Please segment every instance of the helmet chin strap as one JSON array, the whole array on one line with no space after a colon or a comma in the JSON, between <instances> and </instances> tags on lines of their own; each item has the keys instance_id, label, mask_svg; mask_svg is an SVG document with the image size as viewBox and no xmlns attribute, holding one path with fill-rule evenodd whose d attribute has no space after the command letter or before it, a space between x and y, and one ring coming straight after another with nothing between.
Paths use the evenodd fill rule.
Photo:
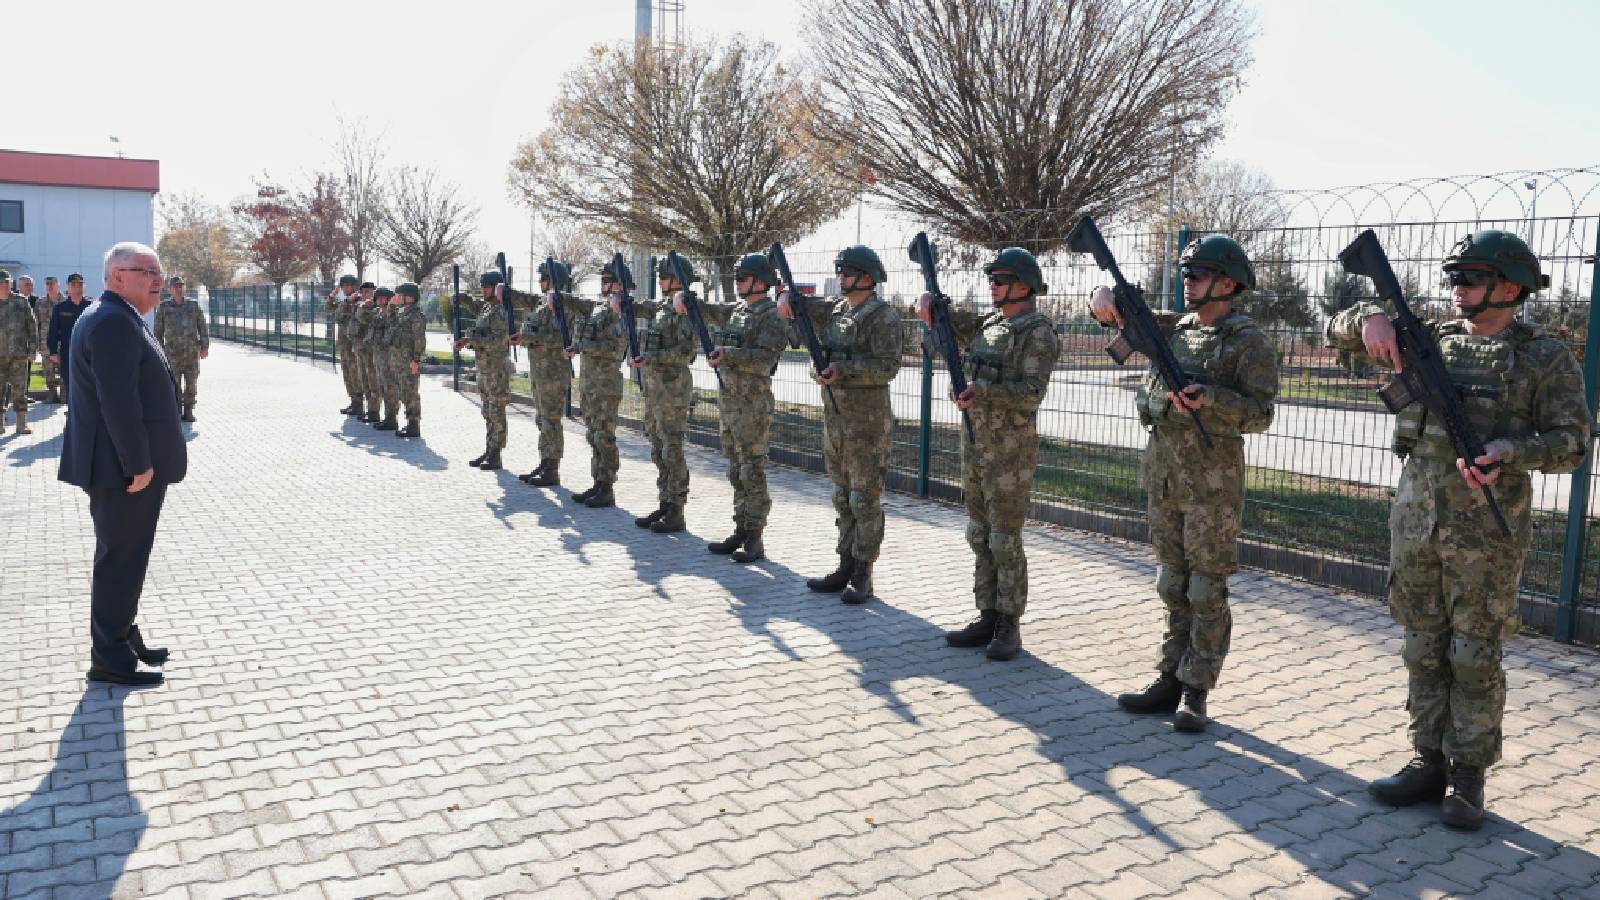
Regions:
<instances>
[{"instance_id":1,"label":"helmet chin strap","mask_svg":"<svg viewBox=\"0 0 1600 900\"><path fill-rule=\"evenodd\" d=\"M1215 300L1220 298L1213 296L1212 292L1215 286L1217 275L1213 275L1208 281L1205 293L1199 298L1192 300L1186 299L1186 305L1192 309L1198 309Z\"/></svg>"},{"instance_id":2,"label":"helmet chin strap","mask_svg":"<svg viewBox=\"0 0 1600 900\"><path fill-rule=\"evenodd\" d=\"M1475 319L1489 309L1503 309L1514 308L1520 304L1521 300L1497 301L1490 299L1498 285L1505 279L1497 274L1494 284L1486 286L1485 299L1472 307L1462 307L1464 318L1470 321Z\"/></svg>"}]
</instances>

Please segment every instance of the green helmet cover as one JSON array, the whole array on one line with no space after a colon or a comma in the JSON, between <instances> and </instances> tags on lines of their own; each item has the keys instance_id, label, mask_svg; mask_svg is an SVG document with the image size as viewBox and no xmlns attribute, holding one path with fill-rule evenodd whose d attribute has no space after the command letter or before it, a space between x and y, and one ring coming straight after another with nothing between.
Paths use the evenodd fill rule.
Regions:
<instances>
[{"instance_id":1,"label":"green helmet cover","mask_svg":"<svg viewBox=\"0 0 1600 900\"><path fill-rule=\"evenodd\" d=\"M609 275L614 279L620 281L625 281L623 288L631 292L636 288L630 270L625 280L620 277L613 264L614 261L609 261L601 267L599 271L601 275Z\"/></svg>"},{"instance_id":2,"label":"green helmet cover","mask_svg":"<svg viewBox=\"0 0 1600 900\"><path fill-rule=\"evenodd\" d=\"M547 278L551 281L552 289L558 291L570 291L572 282L570 265L560 261L553 261L554 275L547 270L551 262L547 261L539 264L538 271L539 276Z\"/></svg>"},{"instance_id":3,"label":"green helmet cover","mask_svg":"<svg viewBox=\"0 0 1600 900\"><path fill-rule=\"evenodd\" d=\"M397 295L401 295L409 297L415 300L420 300L420 288L415 282L405 282L398 285L393 292Z\"/></svg>"},{"instance_id":4,"label":"green helmet cover","mask_svg":"<svg viewBox=\"0 0 1600 900\"><path fill-rule=\"evenodd\" d=\"M480 287L489 287L501 284L505 281L502 275L499 271L488 271L481 274L479 279Z\"/></svg>"},{"instance_id":5,"label":"green helmet cover","mask_svg":"<svg viewBox=\"0 0 1600 900\"><path fill-rule=\"evenodd\" d=\"M1486 229L1461 238L1444 261L1441 268L1447 272L1472 263L1488 265L1502 278L1523 288L1518 300L1549 286L1549 277L1542 273L1539 259L1520 236L1504 230Z\"/></svg>"},{"instance_id":6,"label":"green helmet cover","mask_svg":"<svg viewBox=\"0 0 1600 900\"><path fill-rule=\"evenodd\" d=\"M1238 285L1237 293L1255 289L1256 283L1253 268L1243 248L1236 240L1224 235L1209 235L1191 242L1180 257L1180 266L1196 266L1216 270L1234 280Z\"/></svg>"},{"instance_id":7,"label":"green helmet cover","mask_svg":"<svg viewBox=\"0 0 1600 900\"><path fill-rule=\"evenodd\" d=\"M748 253L740 258L735 267L735 278L747 274L754 276L769 288L778 286L779 278L769 258L764 253Z\"/></svg>"},{"instance_id":8,"label":"green helmet cover","mask_svg":"<svg viewBox=\"0 0 1600 900\"><path fill-rule=\"evenodd\" d=\"M664 255L658 260L656 272L658 278L676 277L676 273L673 269L669 256ZM689 282L692 283L700 280L691 262L680 254L679 257ZM682 288L688 288L686 283Z\"/></svg>"},{"instance_id":9,"label":"green helmet cover","mask_svg":"<svg viewBox=\"0 0 1600 900\"><path fill-rule=\"evenodd\" d=\"M834 260L834 269L849 268L865 272L874 279L875 285L881 285L887 282L886 271L878 254L869 247L862 245L854 245L839 251Z\"/></svg>"},{"instance_id":10,"label":"green helmet cover","mask_svg":"<svg viewBox=\"0 0 1600 900\"><path fill-rule=\"evenodd\" d=\"M1036 294L1047 294L1048 288L1043 279L1042 271L1035 256L1030 252L1020 247L1009 247L1000 251L994 260L984 266L983 271L987 276L997 270L1007 270L1018 276Z\"/></svg>"}]
</instances>

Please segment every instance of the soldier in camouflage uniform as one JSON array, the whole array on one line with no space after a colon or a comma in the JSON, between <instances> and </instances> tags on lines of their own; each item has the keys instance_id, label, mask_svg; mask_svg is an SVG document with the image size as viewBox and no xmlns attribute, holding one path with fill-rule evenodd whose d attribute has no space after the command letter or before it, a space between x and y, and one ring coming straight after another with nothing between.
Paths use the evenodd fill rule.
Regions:
<instances>
[{"instance_id":1,"label":"soldier in camouflage uniform","mask_svg":"<svg viewBox=\"0 0 1600 900\"><path fill-rule=\"evenodd\" d=\"M889 387L900 368L903 337L900 314L876 294L887 278L879 256L868 247L858 245L841 250L833 261L843 297L804 305L832 362L820 375L812 373L820 385L833 388L833 400L823 399L825 468L834 486L832 499L836 513L838 566L830 575L806 581L812 591L839 592L844 603L861 604L873 598L872 571L883 539L885 518L880 503L891 449L894 423ZM785 291L779 295L778 312L787 320L796 314Z\"/></svg>"},{"instance_id":2,"label":"soldier in camouflage uniform","mask_svg":"<svg viewBox=\"0 0 1600 900\"><path fill-rule=\"evenodd\" d=\"M535 486L555 486L560 484L559 469L564 450L564 433L561 422L573 377L572 364L554 313L553 301L560 299L571 337L572 323L584 314L570 293L572 286L570 266L556 261L553 281L545 263L538 265L540 295L528 294L508 288L502 292L502 297L516 308L528 310L512 343L527 346L538 436L538 464L533 470L518 477L525 483Z\"/></svg>"},{"instance_id":3,"label":"soldier in camouflage uniform","mask_svg":"<svg viewBox=\"0 0 1600 900\"><path fill-rule=\"evenodd\" d=\"M454 346L458 350L469 346L474 350L482 414L486 423L486 445L484 453L468 463L486 470L502 469L501 453L506 443L507 428L506 407L509 401L509 384L512 372L510 354L509 331L505 308L496 289L504 280L499 271L489 271L479 277L485 301L477 307L477 317L472 327ZM471 299L462 294L455 299L467 309L472 308Z\"/></svg>"},{"instance_id":4,"label":"soldier in camouflage uniform","mask_svg":"<svg viewBox=\"0 0 1600 900\"><path fill-rule=\"evenodd\" d=\"M972 435L961 429L963 494L969 517L966 538L976 556L974 591L979 617L964 628L945 635L948 645L958 647L987 646L987 657L996 660L1012 660L1021 650L1020 619L1027 605L1028 573L1022 535L1039 448L1036 413L1045 396L1060 348L1052 322L1037 310L1037 297L1048 292L1037 259L1023 248L1005 248L983 269L989 277L993 312L983 315L951 308L949 317L959 345L964 346L963 368L969 387L953 401L970 417ZM930 294L918 299L916 315L931 327Z\"/></svg>"},{"instance_id":5,"label":"soldier in camouflage uniform","mask_svg":"<svg viewBox=\"0 0 1600 900\"><path fill-rule=\"evenodd\" d=\"M1148 495L1148 523L1158 563L1156 590L1168 610L1155 681L1143 692L1120 695L1119 706L1133 713L1175 713L1174 726L1179 732L1203 732L1208 724L1206 697L1216 684L1230 644L1232 625L1227 580L1236 570L1245 478L1244 434L1264 432L1270 425L1279 384L1279 357L1268 335L1232 305L1235 297L1256 287L1253 269L1241 245L1227 236L1213 235L1191 243L1180 258L1188 314L1155 313L1179 366L1193 383L1180 395L1167 389L1151 366L1135 396L1139 415L1150 436L1142 461L1141 481ZM1092 312L1102 325L1120 324L1110 290L1100 287L1094 294ZM1206 450L1190 411L1196 412L1215 446Z\"/></svg>"},{"instance_id":6,"label":"soldier in camouflage uniform","mask_svg":"<svg viewBox=\"0 0 1600 900\"><path fill-rule=\"evenodd\" d=\"M16 284L16 290L27 302L40 328L40 339L38 349L41 365L41 370L47 389L53 377L52 367L45 352L44 337L48 324L50 302L33 294L34 281L31 276L23 275L18 277ZM58 401L47 398L49 403ZM56 397L55 391L49 397ZM35 402L30 397L29 404Z\"/></svg>"},{"instance_id":7,"label":"soldier in camouflage uniform","mask_svg":"<svg viewBox=\"0 0 1600 900\"><path fill-rule=\"evenodd\" d=\"M377 365L376 342L381 325L380 318L388 301L388 294L378 294L376 286L369 282L363 284L360 292L361 300L356 309L352 332L352 338L361 372L361 380L365 396L366 415L361 421L376 424L382 422L382 389L381 374Z\"/></svg>"},{"instance_id":8,"label":"soldier in camouflage uniform","mask_svg":"<svg viewBox=\"0 0 1600 900\"><path fill-rule=\"evenodd\" d=\"M56 276L46 276L45 281L46 295L35 302L34 310L40 331L39 351L43 375L48 392L45 403L61 403L64 399L61 389L61 383L57 362L50 357L47 350L47 339L49 323L54 306L65 298L59 291L59 283Z\"/></svg>"},{"instance_id":9,"label":"soldier in camouflage uniform","mask_svg":"<svg viewBox=\"0 0 1600 900\"><path fill-rule=\"evenodd\" d=\"M27 300L11 291L11 277L9 271L0 269L0 393L8 397L15 414L16 435L32 434L27 424L27 399L26 394L33 358L37 352L39 342L37 321Z\"/></svg>"},{"instance_id":10,"label":"soldier in camouflage uniform","mask_svg":"<svg viewBox=\"0 0 1600 900\"><path fill-rule=\"evenodd\" d=\"M612 307L613 299L621 287L617 273L610 262L601 269L602 300L598 302L573 301L587 312L575 325L574 346L566 351L566 357L582 356L579 380L579 404L591 453L592 487L573 494L573 499L591 508L603 508L615 505L613 487L620 465L616 439L617 414L623 391L622 361L627 355L628 343L620 311ZM635 287L630 273L625 273L629 292Z\"/></svg>"},{"instance_id":11,"label":"soldier in camouflage uniform","mask_svg":"<svg viewBox=\"0 0 1600 900\"><path fill-rule=\"evenodd\" d=\"M684 447L689 413L693 400L693 382L690 366L696 355L696 340L688 317L677 312L672 302L637 300L634 305L635 315L648 320L640 336L641 356L630 364L642 369L644 378L644 431L651 444L651 457L657 468L658 508L645 516L634 519L637 526L659 533L681 532L686 528L684 510L689 492L689 473ZM664 256L656 268L661 297L668 298L689 286L680 284ZM698 278L685 260L687 276L692 284Z\"/></svg>"},{"instance_id":12,"label":"soldier in camouflage uniform","mask_svg":"<svg viewBox=\"0 0 1600 900\"><path fill-rule=\"evenodd\" d=\"M368 335L368 342L378 395L382 405L382 415L373 427L377 430L398 430L398 410L400 395L400 384L396 377L397 369L393 361L392 337L397 324L396 315L398 310L394 291L386 287L381 287L375 290L374 296L379 305Z\"/></svg>"},{"instance_id":13,"label":"soldier in camouflage uniform","mask_svg":"<svg viewBox=\"0 0 1600 900\"><path fill-rule=\"evenodd\" d=\"M174 275L168 282L172 298L159 304L155 318L154 335L165 351L174 377L181 386L182 421L194 422L193 410L197 396L197 384L200 360L209 356L209 338L205 315L197 303L185 300L186 287L182 277Z\"/></svg>"},{"instance_id":14,"label":"soldier in camouflage uniform","mask_svg":"<svg viewBox=\"0 0 1600 900\"><path fill-rule=\"evenodd\" d=\"M1402 658L1408 671L1409 732L1416 756L1398 773L1368 786L1375 797L1394 806L1441 801L1441 819L1450 826L1476 830L1483 819L1485 770L1501 757L1506 682L1501 660L1504 642L1519 631L1518 588L1531 537L1532 471L1570 473L1582 462L1590 440L1591 415L1579 366L1568 347L1535 325L1516 321L1516 307L1549 282L1524 240L1507 231L1483 230L1461 240L1442 264L1449 287L1453 287L1455 319L1430 326L1475 435L1485 441L1485 455L1471 461L1459 459L1442 425L1415 402L1398 414L1393 449L1406 459L1391 512L1390 610L1404 632ZM1393 325L1380 306L1363 302L1338 314L1326 325L1328 344L1393 369L1401 366ZM1491 485L1512 533L1503 539L1481 494L1481 485Z\"/></svg>"},{"instance_id":15,"label":"soldier in camouflage uniform","mask_svg":"<svg viewBox=\"0 0 1600 900\"><path fill-rule=\"evenodd\" d=\"M396 431L397 437L420 437L420 399L419 386L421 365L426 356L426 315L418 304L421 289L414 282L404 282L397 287L391 306L396 312L387 332L389 380L394 386L397 398L396 406L403 404L407 426Z\"/></svg>"},{"instance_id":16,"label":"soldier in camouflage uniform","mask_svg":"<svg viewBox=\"0 0 1600 900\"><path fill-rule=\"evenodd\" d=\"M336 328L336 343L338 359L349 401L347 407L341 409L340 413L360 419L365 419L365 390L361 380L361 371L352 335L354 316L359 299L357 295L358 279L352 275L342 275L339 280L336 291L327 298L325 305L326 312L333 317Z\"/></svg>"},{"instance_id":17,"label":"soldier in camouflage uniform","mask_svg":"<svg viewBox=\"0 0 1600 900\"><path fill-rule=\"evenodd\" d=\"M719 396L721 449L728 459L727 476L734 489L733 532L728 538L707 545L710 553L729 554L735 562L746 563L764 558L763 533L771 506L766 477L769 432L775 405L770 381L790 338L789 327L768 294L780 282L771 261L762 253L750 253L740 258L735 267L735 282L740 301L726 304L701 303L702 314L709 325L719 326L712 336L718 347L707 361L723 378Z\"/></svg>"}]
</instances>

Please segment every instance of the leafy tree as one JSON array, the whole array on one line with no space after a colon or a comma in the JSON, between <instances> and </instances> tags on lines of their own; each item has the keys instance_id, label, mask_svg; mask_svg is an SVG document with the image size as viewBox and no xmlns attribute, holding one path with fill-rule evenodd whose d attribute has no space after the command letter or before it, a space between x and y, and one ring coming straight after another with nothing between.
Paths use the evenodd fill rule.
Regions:
<instances>
[{"instance_id":1,"label":"leafy tree","mask_svg":"<svg viewBox=\"0 0 1600 900\"><path fill-rule=\"evenodd\" d=\"M422 284L439 268L462 256L472 237L478 210L463 198L458 185L445 179L435 170L404 166L393 171L385 188L388 204L384 212L378 247L384 258L399 266L411 281Z\"/></svg>"},{"instance_id":2,"label":"leafy tree","mask_svg":"<svg viewBox=\"0 0 1600 900\"><path fill-rule=\"evenodd\" d=\"M240 200L233 208L247 259L265 279L280 289L283 284L309 273L314 263L300 237L296 211L287 192L264 177L257 184L256 197L252 200Z\"/></svg>"},{"instance_id":3,"label":"leafy tree","mask_svg":"<svg viewBox=\"0 0 1600 900\"><path fill-rule=\"evenodd\" d=\"M326 284L332 284L339 274L338 269L350 252L351 242L339 179L333 173L319 172L314 174L311 182L296 199L296 220L299 236L309 258L313 261L321 281Z\"/></svg>"}]
</instances>

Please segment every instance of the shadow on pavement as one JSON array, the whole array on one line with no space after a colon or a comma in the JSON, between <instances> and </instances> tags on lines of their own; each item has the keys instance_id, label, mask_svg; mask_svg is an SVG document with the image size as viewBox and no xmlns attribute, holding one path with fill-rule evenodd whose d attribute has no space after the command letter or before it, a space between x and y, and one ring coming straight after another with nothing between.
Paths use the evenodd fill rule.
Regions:
<instances>
[{"instance_id":1,"label":"shadow on pavement","mask_svg":"<svg viewBox=\"0 0 1600 900\"><path fill-rule=\"evenodd\" d=\"M379 456L398 460L425 471L439 471L447 468L448 461L428 446L426 432L419 438L397 438L394 431L376 431L372 425L347 416L340 429L329 434L349 445Z\"/></svg>"}]
</instances>

